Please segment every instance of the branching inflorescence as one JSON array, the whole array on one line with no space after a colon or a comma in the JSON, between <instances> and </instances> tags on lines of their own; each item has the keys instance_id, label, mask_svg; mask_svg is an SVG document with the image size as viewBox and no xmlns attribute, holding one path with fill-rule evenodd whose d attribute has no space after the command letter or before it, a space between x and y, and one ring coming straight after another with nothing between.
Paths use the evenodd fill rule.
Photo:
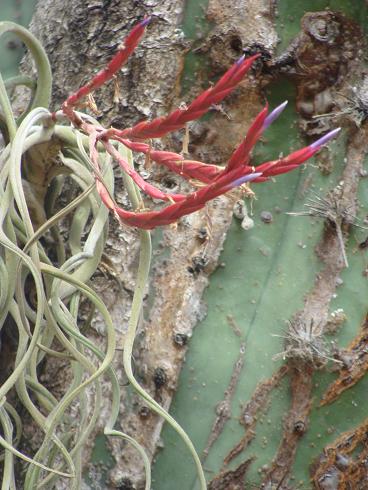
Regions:
<instances>
[{"instance_id":1,"label":"branching inflorescence","mask_svg":"<svg viewBox=\"0 0 368 490\"><path fill-rule=\"evenodd\" d=\"M18 342L11 373L0 386L0 444L4 458L2 490L14 490L16 480L15 457L27 462L23 488L57 488L61 479L67 480L67 489L76 490L82 487L82 450L103 410L101 377L106 373L111 383L111 415L104 428L105 435L123 438L135 447L142 457L145 466L146 490L150 489L150 462L142 446L129 436L115 429L121 404L119 382L112 364L117 355L114 325L107 309L99 297L87 284L98 266L105 243L109 210L124 224L140 228L140 257L131 314L123 346L123 366L129 382L151 409L164 418L179 434L193 456L202 490L207 486L199 458L188 436L173 418L142 388L134 377L131 362L134 341L150 267L151 247L149 229L176 222L179 218L203 208L208 201L248 182L264 182L298 167L338 133L339 129L333 130L314 143L287 156L252 167L250 160L251 151L262 134L284 109L285 102L270 113L266 106L256 117L247 134L224 167L187 159L177 153L155 149L146 140L160 138L200 117L237 87L257 57L241 58L212 86L184 108L177 109L167 116L139 123L128 129L105 128L91 117L75 110L82 99L111 79L129 58L143 35L150 19L145 19L133 28L109 64L87 83L65 101L60 111L51 114L48 109L51 95L51 70L43 48L29 32L13 23L0 23L0 35L11 30L24 41L34 58L38 76L37 84L26 77L18 77L4 83L0 74L0 126L6 145L0 157L0 329L16 326ZM56 212L53 203L48 207L48 219L35 225L25 191L25 170L33 164L30 149L40 144L53 145L56 139L60 164L54 173L45 170L39 181L45 180L50 203L56 202L67 175L82 191L71 203ZM132 151L141 153L191 182L199 182L198 188L189 194L166 193L144 180L134 168ZM39 378L40 365L51 358L61 359L70 366L72 381L65 387L61 399L57 399ZM105 347L97 347L80 329L80 306L82 298L88 298L105 321ZM9 400L9 393L16 393L17 401L27 412L42 435L40 443L29 456L17 448L23 431L21 418ZM6 88L25 84L33 91L29 108L16 120ZM122 168L124 182L134 211L127 211L118 206L113 197L114 176L111 164L113 158ZM162 209L145 210L138 188L152 198L167 203ZM70 217L69 242L67 248L56 229L58 221ZM51 259L41 237L54 231L56 254ZM31 303L27 289L31 283L36 298ZM92 395L85 392L92 386Z\"/></svg>"},{"instance_id":2,"label":"branching inflorescence","mask_svg":"<svg viewBox=\"0 0 368 490\"><path fill-rule=\"evenodd\" d=\"M121 130L114 128L104 129L100 126L92 125L76 114L74 108L85 96L111 79L127 60L139 42L149 21L145 19L135 27L127 37L118 52L105 69L100 71L94 78L66 100L62 108L64 113L76 127L90 136L90 157L96 170L97 188L103 202L116 216L122 223L145 229L150 229L175 222L181 217L201 209L210 200L248 182L264 182L277 175L291 171L313 156L319 149L339 132L339 128L330 132L312 144L289 155L254 167L250 165L250 153L263 132L280 114L286 105L286 101L269 114L267 106L259 113L250 127L245 138L232 155L224 168L218 166L185 159L182 155L171 152L155 150L142 140L160 138L171 132L183 128L187 123L204 115L213 105L218 103L236 88L259 55L255 55L247 59L243 56L224 74L216 84L199 95L188 107L177 109L167 116L141 122L130 128ZM100 179L97 146L98 141L102 143L108 153L118 162L121 167L146 194L153 198L171 202L171 204L159 210L150 211L136 210L132 212L118 207ZM149 156L151 160L190 180L195 179L203 184L198 190L186 195L165 193L145 181L116 149L110 141L116 141L133 151L141 152Z\"/></svg>"}]
</instances>

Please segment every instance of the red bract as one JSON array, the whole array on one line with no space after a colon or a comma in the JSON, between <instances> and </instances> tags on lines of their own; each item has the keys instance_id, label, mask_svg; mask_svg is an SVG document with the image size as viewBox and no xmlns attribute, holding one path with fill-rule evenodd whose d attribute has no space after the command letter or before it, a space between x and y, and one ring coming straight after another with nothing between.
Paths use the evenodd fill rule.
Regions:
<instances>
[{"instance_id":1,"label":"red bract","mask_svg":"<svg viewBox=\"0 0 368 490\"><path fill-rule=\"evenodd\" d=\"M138 142L134 142L124 139L117 139L131 150L141 152L147 155L152 160L157 163L165 166L174 172L188 179L194 179L204 183L209 183L223 171L222 167L215 165L207 164L193 160L187 160L181 155L176 153L152 149L151 146L145 143Z\"/></svg>"},{"instance_id":2,"label":"red bract","mask_svg":"<svg viewBox=\"0 0 368 490\"><path fill-rule=\"evenodd\" d=\"M177 221L180 217L194 212L202 208L210 200L229 191L234 187L233 182L237 180L235 173L224 176L227 177L221 181L217 181L192 193L187 196L185 201L178 202L168 206L161 210L137 213L126 211L119 207L115 207L114 212L124 223L144 229L151 229L158 226L167 225ZM261 175L256 173L250 173L242 177L242 181L235 185L240 185L254 179Z\"/></svg>"},{"instance_id":3,"label":"red bract","mask_svg":"<svg viewBox=\"0 0 368 490\"><path fill-rule=\"evenodd\" d=\"M248 165L250 158L250 153L262 133L264 122L267 116L268 111L266 106L257 116L250 127L246 136L243 141L233 153L231 157L228 162L224 171L227 171L242 165Z\"/></svg>"},{"instance_id":4,"label":"red bract","mask_svg":"<svg viewBox=\"0 0 368 490\"><path fill-rule=\"evenodd\" d=\"M70 119L75 122L75 114L73 109L78 103L84 97L100 87L112 78L121 68L135 49L144 33L146 27L150 20L148 17L133 28L120 47L117 53L106 67L95 75L87 84L83 86L75 93L68 97L62 107L65 114L67 114Z\"/></svg>"},{"instance_id":5,"label":"red bract","mask_svg":"<svg viewBox=\"0 0 368 490\"><path fill-rule=\"evenodd\" d=\"M130 128L119 130L115 128L104 129L82 119L74 112L74 108L81 99L111 79L126 61L137 45L149 21L148 18L134 27L111 62L89 82L68 98L62 107L64 113L74 125L90 136L90 157L95 170L96 187L104 205L110 209L122 223L145 229L150 229L175 222L181 217L203 208L208 201L230 190L247 182L263 182L276 175L288 172L296 168L316 153L322 145L338 134L339 128L331 131L314 143L283 158L261 164L256 167L250 166L250 157L252 149L265 129L277 118L286 106L286 101L269 114L267 106L258 114L240 145L236 148L225 167L185 159L181 154L154 149L142 140L161 137L168 133L183 128L188 122L200 117L209 110L212 105L218 103L237 86L258 56L258 54L246 60L242 57L226 72L214 86L206 90L184 109L177 109L167 116L141 122ZM100 141L106 150L119 164L123 171L129 175L140 189L152 198L172 202L161 210L148 211L139 210L127 211L118 207L103 184L99 169L97 145ZM191 181L198 181L201 185L199 189L187 195L166 193L145 181L135 169L131 167L110 140L115 140L133 151L144 153L153 161Z\"/></svg>"},{"instance_id":6,"label":"red bract","mask_svg":"<svg viewBox=\"0 0 368 490\"><path fill-rule=\"evenodd\" d=\"M208 89L193 101L189 106L182 109L177 109L168 116L157 118L150 122L143 121L132 127L121 131L116 131L116 135L123 137L136 138L140 139L159 138L170 132L180 129L188 122L197 119L206 113L212 105L217 104L237 86L251 66L253 62L260 55L255 55L246 60L242 58L229 69L215 85L214 87Z\"/></svg>"}]
</instances>

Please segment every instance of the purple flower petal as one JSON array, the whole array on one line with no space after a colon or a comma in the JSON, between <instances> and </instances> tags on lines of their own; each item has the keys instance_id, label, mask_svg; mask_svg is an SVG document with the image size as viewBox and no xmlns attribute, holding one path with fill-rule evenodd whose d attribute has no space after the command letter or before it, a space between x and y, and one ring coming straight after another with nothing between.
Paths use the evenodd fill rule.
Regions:
<instances>
[{"instance_id":1,"label":"purple flower petal","mask_svg":"<svg viewBox=\"0 0 368 490\"><path fill-rule=\"evenodd\" d=\"M245 59L245 57L247 56L243 55L236 61L236 65L239 66L242 64Z\"/></svg>"},{"instance_id":2,"label":"purple flower petal","mask_svg":"<svg viewBox=\"0 0 368 490\"><path fill-rule=\"evenodd\" d=\"M145 18L143 21L142 20L140 24L142 27L146 27L151 21L151 17L149 17Z\"/></svg>"},{"instance_id":3,"label":"purple flower petal","mask_svg":"<svg viewBox=\"0 0 368 490\"><path fill-rule=\"evenodd\" d=\"M268 115L264 121L262 130L265 130L276 120L283 111L287 105L288 101L284 101L283 103L278 106Z\"/></svg>"},{"instance_id":4,"label":"purple flower petal","mask_svg":"<svg viewBox=\"0 0 368 490\"><path fill-rule=\"evenodd\" d=\"M235 187L239 186L245 183L253 180L257 178L258 177L262 176L262 172L254 173L253 173L245 175L235 180L230 184L229 184L228 188L231 189Z\"/></svg>"},{"instance_id":5,"label":"purple flower petal","mask_svg":"<svg viewBox=\"0 0 368 490\"><path fill-rule=\"evenodd\" d=\"M337 128L327 133L322 137L317 140L309 146L310 149L315 150L319 149L322 146L328 142L338 134L341 130L341 128Z\"/></svg>"}]
</instances>

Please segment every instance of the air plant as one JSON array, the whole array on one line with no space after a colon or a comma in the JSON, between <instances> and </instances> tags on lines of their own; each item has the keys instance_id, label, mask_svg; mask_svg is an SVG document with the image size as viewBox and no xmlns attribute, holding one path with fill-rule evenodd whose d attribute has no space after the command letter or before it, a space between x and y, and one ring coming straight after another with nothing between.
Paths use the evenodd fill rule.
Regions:
<instances>
[{"instance_id":1,"label":"air plant","mask_svg":"<svg viewBox=\"0 0 368 490\"><path fill-rule=\"evenodd\" d=\"M155 139L182 128L205 113L237 87L258 55L246 59L242 57L210 88L205 91L186 107L177 109L167 116L139 123L127 129L105 128L91 117L75 110L82 100L114 77L133 52L143 35L150 19L145 19L134 27L108 65L76 92L68 97L59 111L52 113L48 110L51 94L51 70L43 48L28 31L12 23L0 23L0 34L11 31L17 34L27 46L35 59L38 75L37 85L27 78L8 80L6 86L27 85L34 91L30 106L20 118L16 119L3 81L0 75L0 103L3 112L1 119L6 145L0 156L0 329L11 319L17 326L19 340L13 370L0 388L0 422L3 428L0 444L4 449L3 490L15 488L14 457L20 458L28 464L23 488L56 488L61 478L68 479L68 488L76 490L82 486L82 448L93 430L102 408L101 377L107 373L112 387L111 415L103 434L123 438L135 447L141 456L145 466L146 490L150 490L150 463L142 446L128 435L114 429L119 414L120 388L112 363L119 350L115 347L123 347L123 366L129 382L150 408L165 419L178 432L193 456L202 490L207 486L199 458L188 436L175 420L142 388L134 377L132 367L132 351L150 267L151 247L149 229L175 222L183 216L203 208L208 201L247 183L267 182L274 176L293 170L310 158L340 130L335 129L310 145L281 158L255 166L251 165L251 151L262 134L284 109L286 102L268 114L267 105L256 117L244 139L235 150L224 167L187 159L177 153L155 149L147 140ZM98 266L104 246L107 231L108 211L112 211L120 223L140 228L140 258L131 314L123 346L117 346L114 327L106 306L87 283ZM58 176L67 175L82 189L81 193L63 209L53 215L53 206L49 209L51 217L34 228L23 181L22 162L32 165L31 148L42 143L52 144L55 138L60 145L59 157L64 166L57 169ZM189 194L165 193L142 178L133 165L132 151L141 153L191 182L196 181L201 185ZM38 378L40 364L50 356L61 358L71 365L72 381L59 401ZM20 402L43 434L42 442L32 458L17 448L22 430L22 421L16 410L5 398L15 387ZM106 348L102 350L80 331L79 314L81 297L88 298L104 318L106 329ZM70 248L66 249L62 239L57 239L58 260L51 260L41 238L63 218L75 210L70 225ZM128 211L118 206L113 197L114 177L111 164L113 158L122 168L125 185L134 210ZM138 188L152 198L169 204L159 209L145 210ZM34 286L36 298L33 305L29 300L26 289L27 278ZM94 396L87 401L86 389L94 385ZM54 203L61 188L51 189ZM79 416L70 416L71 407ZM55 340L62 350L56 351ZM52 180L45 180L47 187Z\"/></svg>"}]
</instances>

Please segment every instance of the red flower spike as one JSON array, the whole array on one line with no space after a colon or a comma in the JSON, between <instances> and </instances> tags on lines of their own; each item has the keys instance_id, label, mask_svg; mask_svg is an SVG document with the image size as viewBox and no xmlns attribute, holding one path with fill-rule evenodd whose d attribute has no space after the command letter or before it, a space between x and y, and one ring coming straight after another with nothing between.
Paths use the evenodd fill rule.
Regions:
<instances>
[{"instance_id":1,"label":"red flower spike","mask_svg":"<svg viewBox=\"0 0 368 490\"><path fill-rule=\"evenodd\" d=\"M232 169L242 165L248 165L250 160L250 153L261 135L281 113L287 105L287 101L278 106L268 115L268 103L265 107L257 116L248 130L247 134L243 141L233 153L225 169Z\"/></svg>"},{"instance_id":2,"label":"red flower spike","mask_svg":"<svg viewBox=\"0 0 368 490\"><path fill-rule=\"evenodd\" d=\"M198 180L204 183L209 183L216 179L223 170L223 168L219 166L213 164L209 164L193 160L183 160L180 164L180 174L186 174L189 178Z\"/></svg>"},{"instance_id":3,"label":"red flower spike","mask_svg":"<svg viewBox=\"0 0 368 490\"><path fill-rule=\"evenodd\" d=\"M114 212L116 207L116 206L109 193L102 182L99 179L98 175L100 171L98 160L98 152L95 146L97 139L97 132L92 130L89 138L90 152L90 157L93 165L95 169L95 175L96 189L100 196L102 201L106 207L110 210Z\"/></svg>"},{"instance_id":4,"label":"red flower spike","mask_svg":"<svg viewBox=\"0 0 368 490\"><path fill-rule=\"evenodd\" d=\"M145 19L134 27L122 43L118 51L106 67L95 75L87 84L82 87L75 93L69 96L67 100L64 102L63 107L64 112L69 109L75 107L78 102L84 97L100 87L112 78L116 72L118 72L135 49L143 35L146 27L150 20L149 18Z\"/></svg>"},{"instance_id":5,"label":"red flower spike","mask_svg":"<svg viewBox=\"0 0 368 490\"><path fill-rule=\"evenodd\" d=\"M96 189L100 196L102 201L107 208L112 211L115 212L116 206L105 187L97 178L96 180Z\"/></svg>"},{"instance_id":6,"label":"red flower spike","mask_svg":"<svg viewBox=\"0 0 368 490\"><path fill-rule=\"evenodd\" d=\"M259 165L255 173L249 165L237 165L233 170L226 169L206 186L190 194L183 199L158 211L142 212L130 212L116 206L114 208L114 213L124 223L146 229L150 229L175 222L181 217L203 208L206 202L230 190L246 181L263 182L268 181L269 177L290 171L298 167L308 158L320 149L321 145L337 134L336 130L332 136L327 136L315 143L293 153L284 158ZM125 140L128 146L154 156L157 160L166 165L174 163L179 166L185 163L185 160L177 161L181 155L170 152L151 150L147 144ZM248 141L252 141L253 135L259 132L259 127L263 127L264 111L261 112L262 116L258 115L256 121L251 127L255 128ZM111 200L108 196L101 194L102 201L111 209ZM207 165L200 162L194 162L204 169ZM207 166L211 168L216 166Z\"/></svg>"},{"instance_id":7,"label":"red flower spike","mask_svg":"<svg viewBox=\"0 0 368 490\"><path fill-rule=\"evenodd\" d=\"M157 163L165 166L177 174L189 180L192 179L205 183L210 183L222 172L222 168L218 166L192 160L186 160L180 155L171 152L157 151L153 150L148 153L151 159Z\"/></svg>"},{"instance_id":8,"label":"red flower spike","mask_svg":"<svg viewBox=\"0 0 368 490\"><path fill-rule=\"evenodd\" d=\"M235 88L252 65L253 61L259 57L259 55L255 55L237 64L233 65L214 86L208 89L200 95L184 110L178 109L167 116L157 118L149 122L144 121L139 123L131 128L120 131L115 130L116 136L141 139L159 138L170 132L180 129L188 122L192 120L197 119L207 112L212 105L218 103Z\"/></svg>"},{"instance_id":9,"label":"red flower spike","mask_svg":"<svg viewBox=\"0 0 368 490\"><path fill-rule=\"evenodd\" d=\"M294 165L282 166L276 166L265 173L265 175L269 177L279 175L285 173L287 173L299 167L300 167L301 164L292 164Z\"/></svg>"},{"instance_id":10,"label":"red flower spike","mask_svg":"<svg viewBox=\"0 0 368 490\"><path fill-rule=\"evenodd\" d=\"M184 200L187 196L180 194L168 194L163 192L157 188L145 181L128 163L122 156L114 147L111 143L110 143L103 140L101 141L105 148L108 153L117 161L125 173L127 173L137 185L141 189L150 196L155 199L159 199L165 201L172 201L176 202Z\"/></svg>"},{"instance_id":11,"label":"red flower spike","mask_svg":"<svg viewBox=\"0 0 368 490\"><path fill-rule=\"evenodd\" d=\"M255 170L262 172L264 178L265 177L274 176L292 171L314 155L323 145L327 143L339 133L340 128L336 128L325 135L310 145L294 152L287 156L278 160L267 162L257 166ZM258 180L254 181L258 183Z\"/></svg>"},{"instance_id":12,"label":"red flower spike","mask_svg":"<svg viewBox=\"0 0 368 490\"><path fill-rule=\"evenodd\" d=\"M129 140L121 138L115 138L119 141L132 150L140 152L150 156L151 159L157 163L165 166L174 172L188 179L194 179L204 183L209 183L223 171L223 168L216 165L208 164L202 162L191 160L185 160L183 156L177 153L155 150L152 149L148 144Z\"/></svg>"},{"instance_id":13,"label":"red flower spike","mask_svg":"<svg viewBox=\"0 0 368 490\"><path fill-rule=\"evenodd\" d=\"M185 215L190 214L204 207L207 201L220 195L232 188L233 180L225 185L220 185L216 182L197 191L188 195L185 201L179 202L168 206L159 211L141 212L143 213L126 211L121 208L116 207L114 211L123 223L145 229L152 229L158 226L162 226L170 224L176 221L181 217ZM258 173L253 175L249 175L247 180L249 181L259 176Z\"/></svg>"},{"instance_id":14,"label":"red flower spike","mask_svg":"<svg viewBox=\"0 0 368 490\"><path fill-rule=\"evenodd\" d=\"M264 177L263 175L260 177L258 177L251 182L256 183L260 183L267 182L271 179L268 177Z\"/></svg>"},{"instance_id":15,"label":"red flower spike","mask_svg":"<svg viewBox=\"0 0 368 490\"><path fill-rule=\"evenodd\" d=\"M269 172L277 166L278 166L281 161L282 160L276 160L274 161L266 162L257 166L257 167L254 168L258 171L256 172L262 172L263 175L269 175Z\"/></svg>"},{"instance_id":16,"label":"red flower spike","mask_svg":"<svg viewBox=\"0 0 368 490\"><path fill-rule=\"evenodd\" d=\"M144 180L128 163L120 154L109 142L102 140L102 144L104 145L106 150L119 164L122 168L142 190L153 198L173 202L184 200L187 196L178 194L168 194L164 193ZM92 130L89 138L90 154L90 158L97 172L99 172L98 157L98 153L96 148L96 144L99 138L96 130ZM98 186L99 180L96 176L98 191L102 199L109 209L113 209L114 206L110 197L107 194L106 188L101 194L100 189L102 184ZM89 126L85 125L85 129L89 129Z\"/></svg>"},{"instance_id":17,"label":"red flower spike","mask_svg":"<svg viewBox=\"0 0 368 490\"><path fill-rule=\"evenodd\" d=\"M150 152L151 147L147 143L136 141L132 141L128 139L124 139L119 137L116 137L112 136L112 138L120 142L128 148L133 151L141 152L146 154Z\"/></svg>"},{"instance_id":18,"label":"red flower spike","mask_svg":"<svg viewBox=\"0 0 368 490\"><path fill-rule=\"evenodd\" d=\"M64 113L72 123L77 124L80 130L89 136L90 157L95 170L96 188L104 205L123 223L145 229L150 229L175 222L181 217L203 208L208 201L246 182L265 182L273 176L291 171L301 165L339 132L339 128L328 133L310 145L294 152L284 158L263 163L256 168L249 166L250 153L262 133L280 114L285 107L286 101L267 115L267 107L260 112L252 124L244 140L234 152L225 168L192 160L186 160L181 154L153 149L148 144L135 140L160 137L183 126L188 122L202 116L212 105L217 103L233 90L242 79L258 55L245 60L243 56L225 73L215 85L201 94L184 110L178 109L165 117L158 118L150 122L141 122L127 130L105 129L98 124L94 125L74 112L74 108L80 99L99 87L111 78L123 65L138 43L150 19L145 19L133 29L126 39L124 44L105 69L100 71L92 80L67 99L62 108ZM139 212L126 211L118 207L103 184L99 166L99 154L96 146L98 142L104 145L107 152L118 162L121 167L145 193L154 198L172 203L158 211ZM194 179L204 182L204 186L187 195L177 194L166 194L144 180L109 141L116 140L132 150L141 152L150 157L153 161L166 167L189 180Z\"/></svg>"},{"instance_id":19,"label":"red flower spike","mask_svg":"<svg viewBox=\"0 0 368 490\"><path fill-rule=\"evenodd\" d=\"M306 147L291 154L284 158L278 160L266 162L255 167L256 171L261 171L264 177L268 177L277 175L288 172L298 167L315 153L310 153L309 147Z\"/></svg>"},{"instance_id":20,"label":"red flower spike","mask_svg":"<svg viewBox=\"0 0 368 490\"><path fill-rule=\"evenodd\" d=\"M308 146L296 151L285 157L277 160L266 162L255 167L257 171L262 171L263 176L270 176L275 175L279 173L285 173L289 171L288 169L292 170L293 169L299 166L314 155L319 149L312 149ZM283 168L283 172L278 172L276 171L281 168Z\"/></svg>"},{"instance_id":21,"label":"red flower spike","mask_svg":"<svg viewBox=\"0 0 368 490\"><path fill-rule=\"evenodd\" d=\"M250 153L263 131L264 122L267 116L268 110L268 104L260 113L259 113L249 129L246 136L241 144L237 148L232 155L228 162L225 170L228 171L233 169L241 165L248 165L250 158Z\"/></svg>"}]
</instances>

